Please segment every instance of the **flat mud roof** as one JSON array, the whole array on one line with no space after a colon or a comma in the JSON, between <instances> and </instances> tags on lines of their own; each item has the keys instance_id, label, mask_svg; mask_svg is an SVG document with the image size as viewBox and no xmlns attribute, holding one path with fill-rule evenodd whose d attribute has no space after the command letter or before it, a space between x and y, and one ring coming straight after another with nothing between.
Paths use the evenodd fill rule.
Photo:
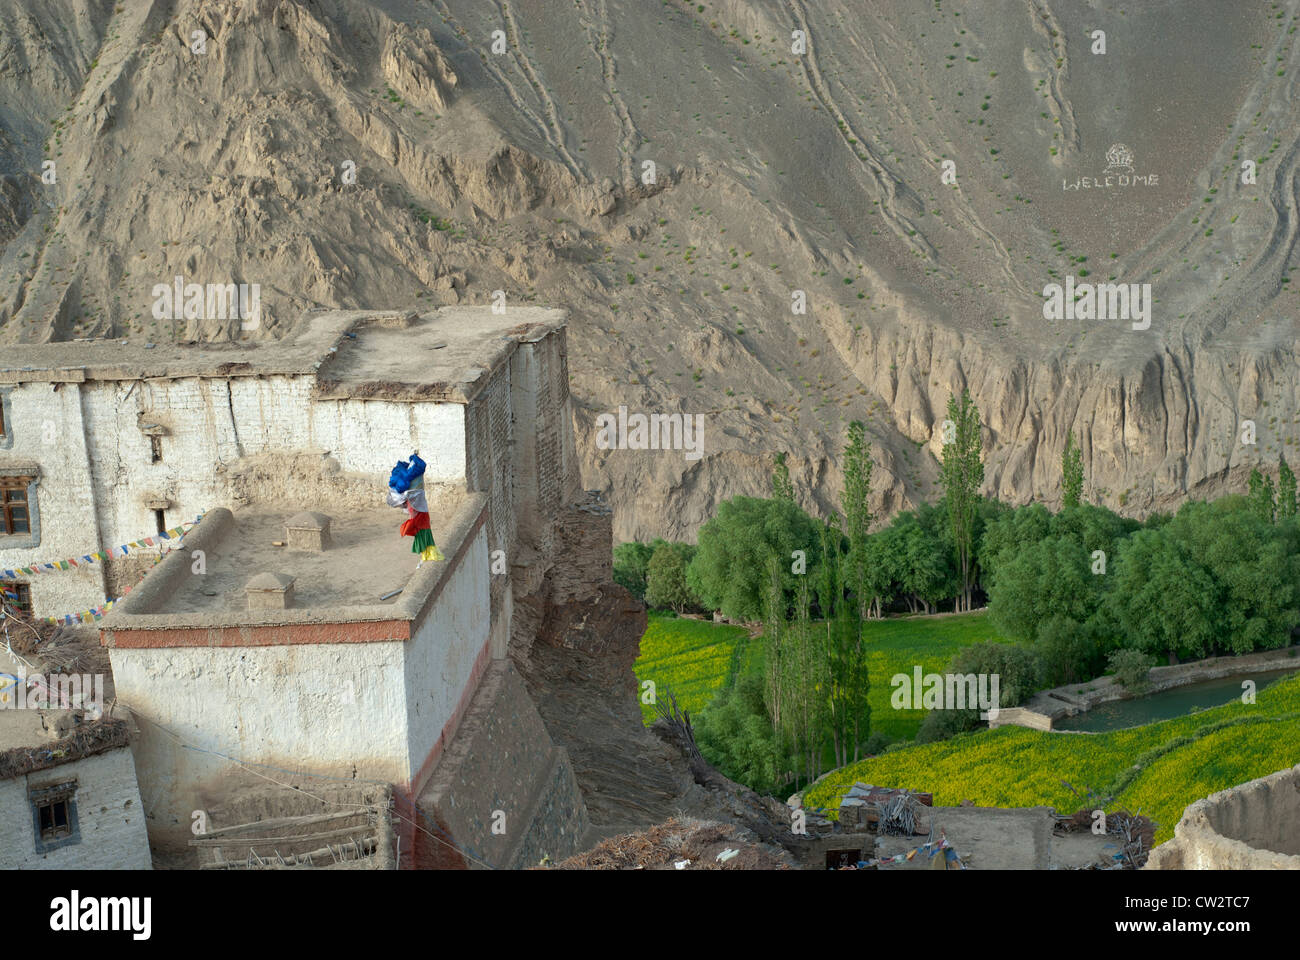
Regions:
<instances>
[{"instance_id":1,"label":"flat mud roof","mask_svg":"<svg viewBox=\"0 0 1300 960\"><path fill-rule=\"evenodd\" d=\"M101 643L111 647L225 646L403 640L409 638L412 621L422 618L460 563L487 515L487 495L439 485L428 488L431 530L446 560L422 564L411 550L412 540L398 535L406 512L384 506L331 515L331 545L323 551L295 550L287 545L284 522L299 512L299 507L264 504L237 511L217 508L186 534L183 547L168 554L131 593L118 602L102 622ZM291 604L283 608L249 606L246 589L250 581L264 572L294 581ZM202 554L201 572L195 555Z\"/></svg>"},{"instance_id":2,"label":"flat mud roof","mask_svg":"<svg viewBox=\"0 0 1300 960\"><path fill-rule=\"evenodd\" d=\"M510 307L498 315L490 307L452 306L434 310L332 311L317 314L284 339L243 342L180 343L121 339L73 341L7 346L0 354L0 383L285 376L315 376L318 396L467 402L490 373L504 363L519 342L537 339L565 325L565 311L535 307Z\"/></svg>"}]
</instances>

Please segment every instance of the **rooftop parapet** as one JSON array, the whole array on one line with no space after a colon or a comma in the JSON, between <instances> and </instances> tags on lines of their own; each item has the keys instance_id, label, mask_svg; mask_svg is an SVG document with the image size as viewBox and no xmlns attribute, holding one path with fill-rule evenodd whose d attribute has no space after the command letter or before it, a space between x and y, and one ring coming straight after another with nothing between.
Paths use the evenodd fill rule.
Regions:
<instances>
[{"instance_id":1,"label":"rooftop parapet","mask_svg":"<svg viewBox=\"0 0 1300 960\"><path fill-rule=\"evenodd\" d=\"M315 378L317 398L382 398L395 400L469 402L521 342L533 342L563 327L568 320L565 311L536 307L512 307L499 315L488 307L450 306L428 311L329 311L315 315L285 339L244 342L181 343L122 340L81 340L7 346L0 354L0 383L122 381L157 379L299 376Z\"/></svg>"},{"instance_id":2,"label":"rooftop parapet","mask_svg":"<svg viewBox=\"0 0 1300 960\"><path fill-rule=\"evenodd\" d=\"M101 642L108 647L243 646L303 643L361 642L408 639L455 569L487 516L488 496L436 484L427 491L434 537L448 559L418 566L407 539L398 535L399 517L387 506L331 520L332 548L322 552L288 551L281 539L286 511L272 506L212 510L186 535L182 548L170 552L130 594L116 604L101 624ZM277 585L291 578L292 601L279 608L251 605L249 573L274 570Z\"/></svg>"}]
</instances>

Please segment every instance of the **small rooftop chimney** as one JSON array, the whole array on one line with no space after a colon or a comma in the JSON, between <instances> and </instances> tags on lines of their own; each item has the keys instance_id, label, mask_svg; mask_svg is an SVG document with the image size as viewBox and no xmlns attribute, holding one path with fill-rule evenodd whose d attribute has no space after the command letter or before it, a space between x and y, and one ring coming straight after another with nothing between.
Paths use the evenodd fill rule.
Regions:
<instances>
[{"instance_id":1,"label":"small rooftop chimney","mask_svg":"<svg viewBox=\"0 0 1300 960\"><path fill-rule=\"evenodd\" d=\"M268 572L263 572L252 578L245 586L249 610L262 609L285 609L293 606L293 599L295 578L286 575Z\"/></svg>"},{"instance_id":2,"label":"small rooftop chimney","mask_svg":"<svg viewBox=\"0 0 1300 960\"><path fill-rule=\"evenodd\" d=\"M318 512L304 511L290 518L285 524L287 545L289 549L320 553L331 545L330 526L331 521L329 517Z\"/></svg>"}]
</instances>

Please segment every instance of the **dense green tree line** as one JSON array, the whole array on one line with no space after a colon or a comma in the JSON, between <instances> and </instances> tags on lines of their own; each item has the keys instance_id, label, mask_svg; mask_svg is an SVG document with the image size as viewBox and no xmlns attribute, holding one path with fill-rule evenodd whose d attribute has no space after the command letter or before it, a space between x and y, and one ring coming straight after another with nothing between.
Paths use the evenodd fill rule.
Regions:
<instances>
[{"instance_id":1,"label":"dense green tree line","mask_svg":"<svg viewBox=\"0 0 1300 960\"><path fill-rule=\"evenodd\" d=\"M733 620L764 623L765 675L733 686L698 717L700 746L727 773L752 784L778 785L819 775L826 750L839 766L859 757L871 735L862 624L891 612L966 611L983 595L995 626L1018 645L988 644L965 650L950 667L957 673L999 672L1002 677L1002 706L1012 706L1037 688L1087 680L1120 666L1131 683L1156 656L1170 661L1282 647L1300 622L1300 533L1296 477L1283 456L1274 475L1258 468L1251 473L1248 494L1185 504L1173 515L1157 513L1140 522L1083 501L1085 481L1081 450L1071 433L1061 461L1062 509L1054 514L1039 503L1014 508L978 494L983 479L979 414L966 393L949 401L940 473L945 492L938 502L899 512L873 532L869 498L872 461L861 423L850 424L844 455L844 488L838 511L822 521L799 508L783 454L776 459L770 498L733 497L699 531L698 544L621 544L615 552L615 578L654 607L719 612ZM975 711L936 711L922 727L921 740L976 726Z\"/></svg>"}]
</instances>

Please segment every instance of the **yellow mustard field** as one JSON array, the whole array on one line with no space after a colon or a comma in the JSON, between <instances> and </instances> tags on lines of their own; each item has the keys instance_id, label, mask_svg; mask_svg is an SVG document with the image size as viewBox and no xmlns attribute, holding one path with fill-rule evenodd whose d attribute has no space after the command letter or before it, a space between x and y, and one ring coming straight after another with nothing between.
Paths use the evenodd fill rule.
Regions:
<instances>
[{"instance_id":1,"label":"yellow mustard field","mask_svg":"<svg viewBox=\"0 0 1300 960\"><path fill-rule=\"evenodd\" d=\"M1261 690L1255 704L1232 703L1181 717L1130 729L1096 734L1047 732L1012 726L970 733L937 743L902 748L834 771L807 791L804 804L810 809L823 808L833 816L843 790L854 781L933 792L935 805L957 805L968 799L982 806L1024 807L1046 805L1068 813L1085 805L1072 794L1066 782L1082 793L1088 788L1116 800L1106 808L1145 813L1158 823L1157 843L1169 839L1186 805L1209 794L1300 763L1300 675Z\"/></svg>"}]
</instances>

